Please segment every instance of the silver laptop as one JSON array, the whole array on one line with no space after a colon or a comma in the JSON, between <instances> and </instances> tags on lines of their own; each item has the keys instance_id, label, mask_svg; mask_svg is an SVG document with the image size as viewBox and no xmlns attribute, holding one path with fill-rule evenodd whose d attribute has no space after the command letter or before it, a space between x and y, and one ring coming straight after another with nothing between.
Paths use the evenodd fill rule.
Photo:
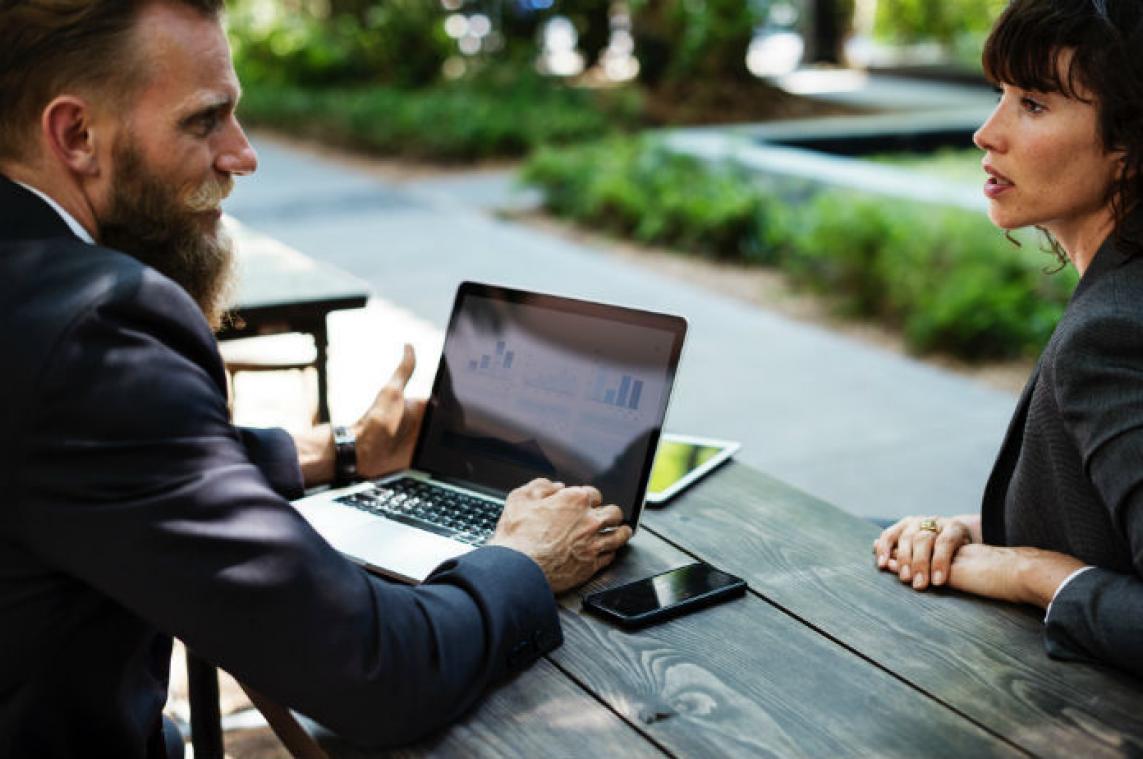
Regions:
<instances>
[{"instance_id":1,"label":"silver laptop","mask_svg":"<svg viewBox=\"0 0 1143 759\"><path fill-rule=\"evenodd\" d=\"M335 548L373 571L408 582L421 582L441 562L481 546L491 536L508 492L537 477L598 487L605 502L619 504L633 530L637 526L686 331L686 321L680 317L468 282L459 288L447 330L442 355L410 470L346 488L330 490L296 501L295 506Z\"/></svg>"}]
</instances>

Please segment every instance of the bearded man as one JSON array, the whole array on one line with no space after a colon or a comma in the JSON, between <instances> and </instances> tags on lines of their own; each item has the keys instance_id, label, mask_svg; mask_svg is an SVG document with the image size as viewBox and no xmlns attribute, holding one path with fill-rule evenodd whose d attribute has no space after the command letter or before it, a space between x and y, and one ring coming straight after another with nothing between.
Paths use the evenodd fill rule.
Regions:
<instances>
[{"instance_id":1,"label":"bearded man","mask_svg":"<svg viewBox=\"0 0 1143 759\"><path fill-rule=\"evenodd\" d=\"M234 115L240 92L220 20L221 0L0 0L0 390L0 756L167 757L161 711L165 701L172 635L265 695L363 743L408 742L460 715L494 681L559 644L561 636L553 595L587 580L631 535L617 506L600 507L598 491L536 481L512 494L491 545L444 564L418 588L391 585L350 564L312 531L285 499L333 478L335 454L328 426L293 439L280 430L240 430L229 423L223 367L211 332L220 322L233 255L220 227L220 206L236 177L256 170L256 157ZM407 465L423 407L402 395L414 361L410 352L356 428L358 470L370 477Z\"/></svg>"}]
</instances>

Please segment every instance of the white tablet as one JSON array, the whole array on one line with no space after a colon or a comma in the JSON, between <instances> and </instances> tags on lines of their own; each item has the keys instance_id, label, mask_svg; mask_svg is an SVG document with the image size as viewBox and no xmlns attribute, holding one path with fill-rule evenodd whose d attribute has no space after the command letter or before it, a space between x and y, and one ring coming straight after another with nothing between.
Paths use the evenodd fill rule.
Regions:
<instances>
[{"instance_id":1,"label":"white tablet","mask_svg":"<svg viewBox=\"0 0 1143 759\"><path fill-rule=\"evenodd\" d=\"M702 477L729 459L741 446L736 442L665 433L660 438L645 498L646 502L654 504L665 502Z\"/></svg>"}]
</instances>

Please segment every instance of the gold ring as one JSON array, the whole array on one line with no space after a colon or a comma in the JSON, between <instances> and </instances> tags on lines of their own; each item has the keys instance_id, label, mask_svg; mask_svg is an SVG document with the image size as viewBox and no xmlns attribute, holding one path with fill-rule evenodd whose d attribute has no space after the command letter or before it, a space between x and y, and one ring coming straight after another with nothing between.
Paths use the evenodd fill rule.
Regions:
<instances>
[{"instance_id":1,"label":"gold ring","mask_svg":"<svg viewBox=\"0 0 1143 759\"><path fill-rule=\"evenodd\" d=\"M918 528L921 531L926 531L935 533L939 533L939 529L936 518L925 518L920 521Z\"/></svg>"}]
</instances>

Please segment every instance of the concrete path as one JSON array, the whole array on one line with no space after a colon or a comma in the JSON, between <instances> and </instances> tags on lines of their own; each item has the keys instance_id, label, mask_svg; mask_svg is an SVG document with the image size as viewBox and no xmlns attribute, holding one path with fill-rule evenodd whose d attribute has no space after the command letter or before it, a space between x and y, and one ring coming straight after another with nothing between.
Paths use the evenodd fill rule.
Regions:
<instances>
[{"instance_id":1,"label":"concrete path","mask_svg":"<svg viewBox=\"0 0 1143 759\"><path fill-rule=\"evenodd\" d=\"M689 319L690 331L667 423L669 430L742 440L740 459L854 513L866 516L894 517L911 513L951 514L974 511L1015 400L1014 395L989 389L963 378L671 279L598 250L496 218L490 211L498 206L527 204L529 199L514 192L505 173L487 173L395 183L261 140L259 173L241 180L226 209L239 220L314 257L333 263L369 281L380 299L362 313L331 316L331 375L334 418L357 415L396 361L404 332L415 337L422 356L413 388L426 391L440 350L440 338L458 282L470 279L673 312Z\"/></svg>"}]
</instances>

